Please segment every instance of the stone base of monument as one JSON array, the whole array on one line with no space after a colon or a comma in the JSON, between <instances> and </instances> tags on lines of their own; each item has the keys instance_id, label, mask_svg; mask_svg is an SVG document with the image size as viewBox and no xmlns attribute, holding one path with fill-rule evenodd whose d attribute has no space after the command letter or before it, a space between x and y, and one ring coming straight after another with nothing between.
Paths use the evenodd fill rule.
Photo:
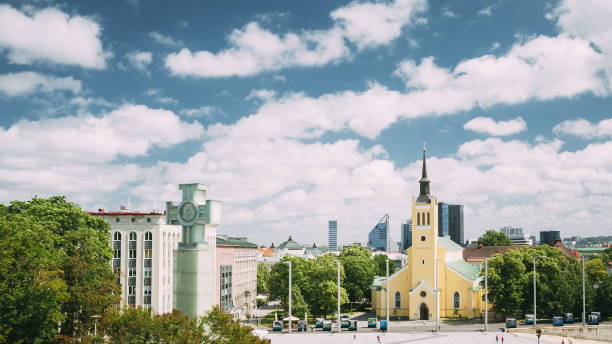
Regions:
<instances>
[{"instance_id":1,"label":"stone base of monument","mask_svg":"<svg viewBox=\"0 0 612 344\"><path fill-rule=\"evenodd\" d=\"M212 309L214 302L215 280L216 268L215 263L215 251L208 249L207 245L200 245L193 247L181 247L175 252L174 257L175 261L174 266L174 308L180 310L184 313L191 316L201 316Z\"/></svg>"}]
</instances>

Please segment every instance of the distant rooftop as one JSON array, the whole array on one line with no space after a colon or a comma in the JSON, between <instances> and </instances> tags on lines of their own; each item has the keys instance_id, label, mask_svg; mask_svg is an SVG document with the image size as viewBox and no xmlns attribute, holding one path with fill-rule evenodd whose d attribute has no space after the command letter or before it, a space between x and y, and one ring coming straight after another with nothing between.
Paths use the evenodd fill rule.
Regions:
<instances>
[{"instance_id":1,"label":"distant rooftop","mask_svg":"<svg viewBox=\"0 0 612 344\"><path fill-rule=\"evenodd\" d=\"M98 209L98 211L96 212L87 212L88 214L93 215L100 215L98 216L105 215L119 216L126 215L157 215L157 216L161 215L165 215L165 211L163 212L154 211L148 212L133 211L125 209L124 209L117 211L107 211L104 209Z\"/></svg>"},{"instance_id":2,"label":"distant rooftop","mask_svg":"<svg viewBox=\"0 0 612 344\"><path fill-rule=\"evenodd\" d=\"M218 245L229 246L235 246L242 247L253 248L257 249L258 248L257 244L252 243L248 241L247 242L247 238L240 237L218 236L217 236L216 240L216 244Z\"/></svg>"}]
</instances>

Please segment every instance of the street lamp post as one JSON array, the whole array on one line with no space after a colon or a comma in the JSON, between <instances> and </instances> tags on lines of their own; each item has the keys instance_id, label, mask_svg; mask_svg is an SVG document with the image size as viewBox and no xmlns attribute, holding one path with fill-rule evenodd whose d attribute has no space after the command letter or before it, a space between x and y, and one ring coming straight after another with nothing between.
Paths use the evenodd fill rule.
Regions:
<instances>
[{"instance_id":1,"label":"street lamp post","mask_svg":"<svg viewBox=\"0 0 612 344\"><path fill-rule=\"evenodd\" d=\"M387 257L386 262L386 290L387 288L386 295L386 307L387 305L386 314L387 327L388 329L390 325L389 322L390 315L389 317L389 305L390 301L389 292L390 292L389 287L389 260Z\"/></svg>"},{"instance_id":2,"label":"street lamp post","mask_svg":"<svg viewBox=\"0 0 612 344\"><path fill-rule=\"evenodd\" d=\"M436 300L436 305L435 324L435 332L438 333L439 331L439 300L438 279L438 264L439 260L437 257L435 260L434 272L435 276L434 282L435 281L434 285Z\"/></svg>"},{"instance_id":3,"label":"street lamp post","mask_svg":"<svg viewBox=\"0 0 612 344\"><path fill-rule=\"evenodd\" d=\"M537 313L536 309L537 305L537 297L536 292L537 294L536 279L536 259L539 258L544 258L544 256L534 256L533 274L533 278L534 298L534 327L537 327Z\"/></svg>"},{"instance_id":4,"label":"street lamp post","mask_svg":"<svg viewBox=\"0 0 612 344\"><path fill-rule=\"evenodd\" d=\"M583 304L582 321L582 325L585 326L586 322L585 320L586 316L586 311L585 282L585 259L584 255L580 258L582 258L582 288Z\"/></svg>"},{"instance_id":5,"label":"street lamp post","mask_svg":"<svg viewBox=\"0 0 612 344\"><path fill-rule=\"evenodd\" d=\"M340 322L340 299L341 295L340 290L340 282L341 284L340 275L340 261L338 260L336 261L337 265L337 316L338 332L340 332L341 325Z\"/></svg>"},{"instance_id":6,"label":"street lamp post","mask_svg":"<svg viewBox=\"0 0 612 344\"><path fill-rule=\"evenodd\" d=\"M485 258L485 319L484 328L485 332L487 331L488 323L488 258Z\"/></svg>"},{"instance_id":7,"label":"street lamp post","mask_svg":"<svg viewBox=\"0 0 612 344\"><path fill-rule=\"evenodd\" d=\"M292 261L290 260L286 262L289 267L288 288L288 296L289 310L288 308L289 313L288 332L291 333L292 331Z\"/></svg>"}]
</instances>

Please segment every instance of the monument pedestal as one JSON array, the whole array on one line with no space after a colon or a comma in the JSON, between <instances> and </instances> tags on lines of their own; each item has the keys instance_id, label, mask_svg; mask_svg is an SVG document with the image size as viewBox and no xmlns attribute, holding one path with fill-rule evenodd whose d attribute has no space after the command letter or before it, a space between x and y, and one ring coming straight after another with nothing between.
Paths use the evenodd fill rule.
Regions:
<instances>
[{"instance_id":1,"label":"monument pedestal","mask_svg":"<svg viewBox=\"0 0 612 344\"><path fill-rule=\"evenodd\" d=\"M187 315L196 316L201 316L212 309L214 303L215 289L216 259L215 250L211 250L205 245L197 245L194 247L180 247L174 254L174 297L175 303L174 308L180 310Z\"/></svg>"}]
</instances>

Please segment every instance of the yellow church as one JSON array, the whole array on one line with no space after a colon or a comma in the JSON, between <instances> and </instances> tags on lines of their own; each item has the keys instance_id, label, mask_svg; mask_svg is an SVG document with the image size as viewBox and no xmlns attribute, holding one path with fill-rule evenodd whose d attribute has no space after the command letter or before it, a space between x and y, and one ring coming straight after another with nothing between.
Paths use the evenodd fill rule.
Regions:
<instances>
[{"instance_id":1,"label":"yellow church","mask_svg":"<svg viewBox=\"0 0 612 344\"><path fill-rule=\"evenodd\" d=\"M485 306L482 299L483 291L480 285L479 268L463 260L463 248L448 237L438 237L438 200L430 195L430 181L427 176L425 149L423 151L422 176L420 180L420 193L412 203L412 246L406 250L408 263L389 277L376 277L371 287L372 309L378 317L386 317L388 299L389 317L394 318L416 320L432 320L438 317L479 317ZM387 299L387 288L390 295Z\"/></svg>"}]
</instances>

